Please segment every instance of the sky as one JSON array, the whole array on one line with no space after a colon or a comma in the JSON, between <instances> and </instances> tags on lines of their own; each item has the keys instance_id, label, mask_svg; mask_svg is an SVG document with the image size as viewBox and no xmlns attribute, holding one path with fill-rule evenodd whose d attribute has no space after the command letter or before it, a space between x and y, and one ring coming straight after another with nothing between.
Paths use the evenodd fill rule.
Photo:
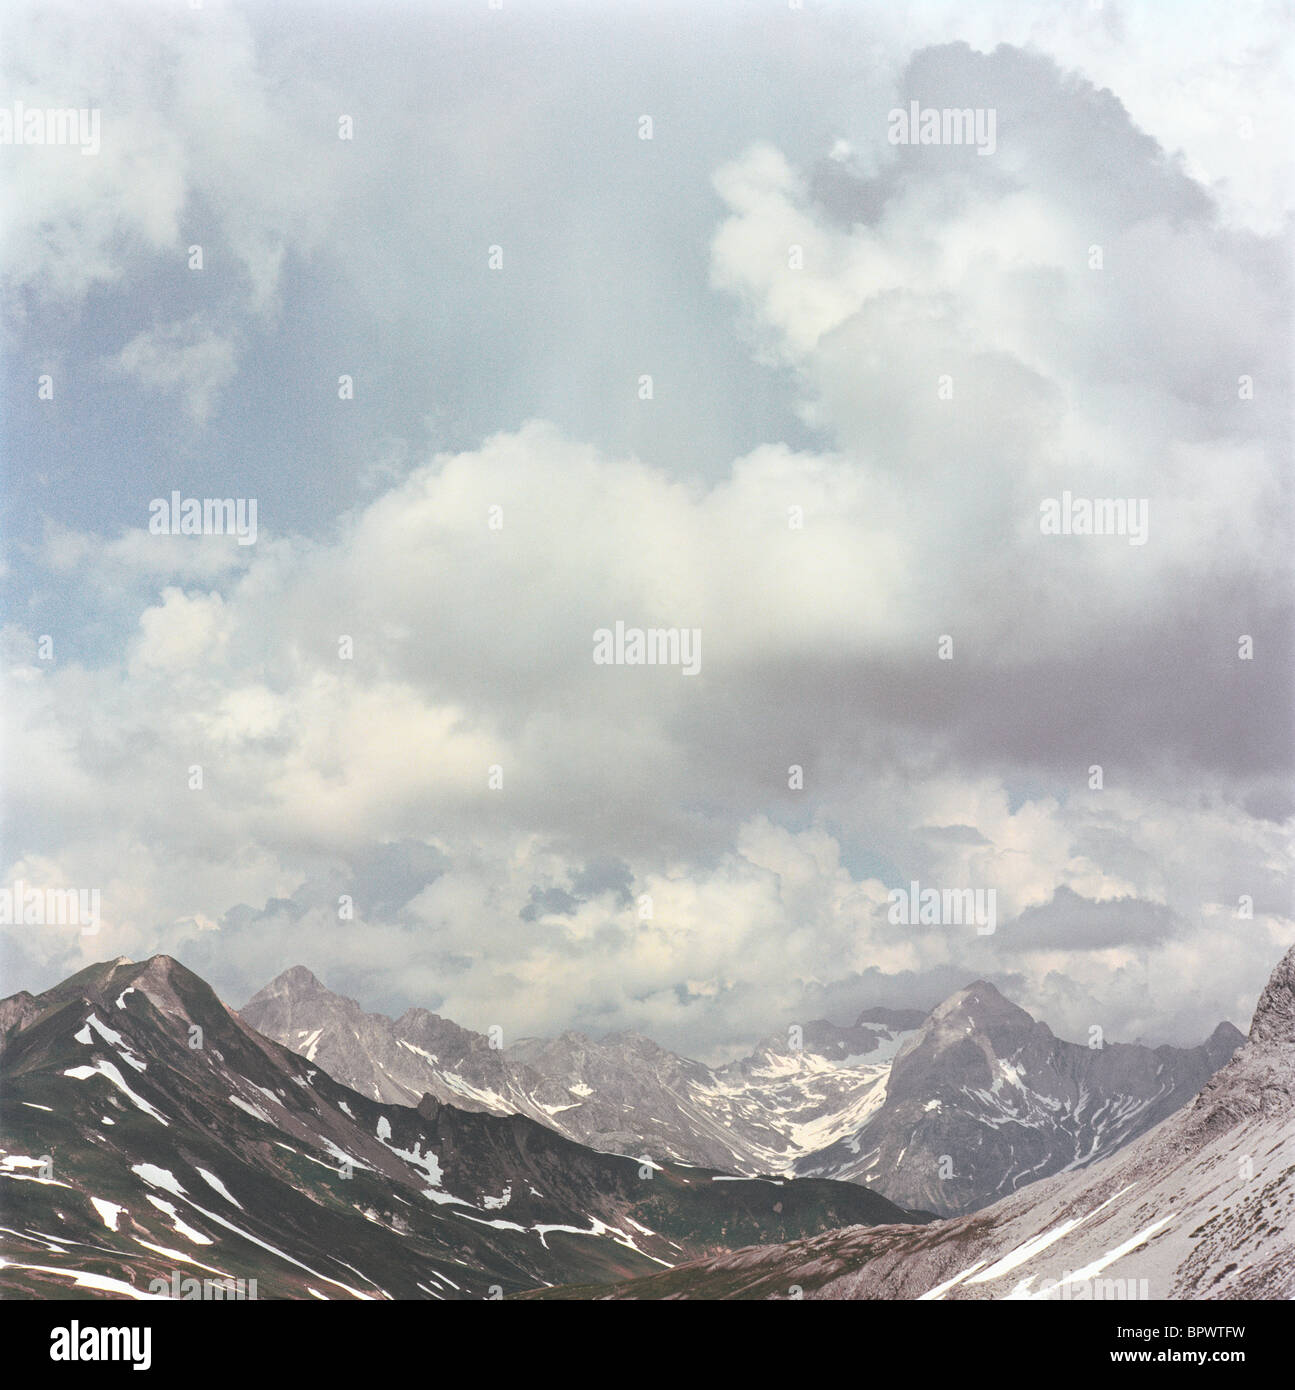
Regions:
<instances>
[{"instance_id":1,"label":"sky","mask_svg":"<svg viewBox=\"0 0 1295 1390\"><path fill-rule=\"evenodd\" d=\"M2 143L4 815L0 884L99 892L98 931L56 922L0 926L3 991L44 988L94 960L173 953L235 1005L297 962L374 1010L421 1006L506 1036L633 1029L707 1061L736 1055L789 1024L887 1006L924 1008L983 977L1065 1037L1197 1043L1223 1018L1241 1025L1295 929L1292 907L1291 373L1291 26L1285 5L688 3L113 4L8 4L0 18L0 109L96 111L96 146ZM595 662L595 632L617 626L699 631L697 669ZM171 495L256 502L256 536L154 534L149 519ZM893 890L993 892L995 923L894 921ZM895 118L913 104L992 116L992 141L897 144ZM1120 534L1051 533L1041 518L1065 497L1126 503Z\"/></svg>"}]
</instances>

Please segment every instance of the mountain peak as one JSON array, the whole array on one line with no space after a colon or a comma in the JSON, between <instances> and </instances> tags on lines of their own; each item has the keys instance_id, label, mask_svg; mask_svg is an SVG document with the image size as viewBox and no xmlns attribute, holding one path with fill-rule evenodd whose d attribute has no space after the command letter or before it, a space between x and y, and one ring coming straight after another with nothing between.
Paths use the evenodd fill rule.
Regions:
<instances>
[{"instance_id":1,"label":"mountain peak","mask_svg":"<svg viewBox=\"0 0 1295 1390\"><path fill-rule=\"evenodd\" d=\"M1257 1114L1288 1115L1295 1102L1295 1085L1289 1051L1295 1044L1295 947L1290 949L1275 968L1257 1003L1247 1041L1211 1079L1198 1096L1185 1123L1184 1135L1194 1140L1207 1139Z\"/></svg>"},{"instance_id":2,"label":"mountain peak","mask_svg":"<svg viewBox=\"0 0 1295 1390\"><path fill-rule=\"evenodd\" d=\"M288 996L306 996L327 992L326 986L305 966L298 964L283 971L259 991L257 998L264 998Z\"/></svg>"},{"instance_id":3,"label":"mountain peak","mask_svg":"<svg viewBox=\"0 0 1295 1390\"><path fill-rule=\"evenodd\" d=\"M151 997L176 1003L196 992L200 995L216 998L206 981L168 954L156 954L143 963L130 963L130 973L125 977L131 985L146 993L151 989L154 993ZM111 982L112 988L117 988L119 981L114 978L119 967L116 962L110 968L105 983Z\"/></svg>"},{"instance_id":4,"label":"mountain peak","mask_svg":"<svg viewBox=\"0 0 1295 1390\"><path fill-rule=\"evenodd\" d=\"M605 1034L600 1040L602 1046L624 1049L652 1056L663 1054L667 1052L656 1041L639 1031L632 1029L625 1029ZM581 1041L588 1041L582 1037Z\"/></svg>"},{"instance_id":5,"label":"mountain peak","mask_svg":"<svg viewBox=\"0 0 1295 1390\"><path fill-rule=\"evenodd\" d=\"M120 972L128 970L132 972L128 978L133 983L138 979L164 982L172 966L182 969L170 956L156 955L141 964L124 956L97 962L83 968L53 988L63 996L69 996L78 989L91 993L108 989L114 985Z\"/></svg>"},{"instance_id":6,"label":"mountain peak","mask_svg":"<svg viewBox=\"0 0 1295 1390\"><path fill-rule=\"evenodd\" d=\"M1274 970L1258 1001L1252 1021L1249 1037L1252 1042L1272 1044L1295 1044L1295 945L1285 955Z\"/></svg>"},{"instance_id":7,"label":"mountain peak","mask_svg":"<svg viewBox=\"0 0 1295 1390\"><path fill-rule=\"evenodd\" d=\"M176 959L164 953L160 953L148 958L143 964L141 979L145 976L156 979L169 979L178 971L189 973ZM120 957L112 963L114 969L120 966L136 964L124 957Z\"/></svg>"},{"instance_id":8,"label":"mountain peak","mask_svg":"<svg viewBox=\"0 0 1295 1390\"><path fill-rule=\"evenodd\" d=\"M941 1068L949 1055L963 1055L968 1042L975 1040L972 1051L978 1059L976 1067L983 1065L981 1054L1020 1044L1027 1029L1030 1036L1051 1037L1050 1031L1027 1012L1004 997L994 985L982 978L955 992L937 1006L897 1052L890 1073L889 1095L913 1094L929 1086L933 1068ZM992 1085L993 1076L977 1074L976 1084Z\"/></svg>"},{"instance_id":9,"label":"mountain peak","mask_svg":"<svg viewBox=\"0 0 1295 1390\"><path fill-rule=\"evenodd\" d=\"M932 1011L931 1019L942 1023L961 1018L977 1030L988 1026L1006 1024L1034 1024L1035 1020L1027 1011L1010 1001L990 982L980 979L951 995Z\"/></svg>"}]
</instances>

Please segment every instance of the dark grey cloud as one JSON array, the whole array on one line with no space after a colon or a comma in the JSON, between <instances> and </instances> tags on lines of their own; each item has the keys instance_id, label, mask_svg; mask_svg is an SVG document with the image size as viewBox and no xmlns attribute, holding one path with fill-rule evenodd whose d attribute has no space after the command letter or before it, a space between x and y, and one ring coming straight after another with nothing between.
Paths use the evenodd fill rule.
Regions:
<instances>
[{"instance_id":1,"label":"dark grey cloud","mask_svg":"<svg viewBox=\"0 0 1295 1390\"><path fill-rule=\"evenodd\" d=\"M547 914L573 915L579 906L579 900L571 894L558 887L539 888L534 886L531 891L530 901L520 911L518 915L523 921L532 922Z\"/></svg>"},{"instance_id":2,"label":"dark grey cloud","mask_svg":"<svg viewBox=\"0 0 1295 1390\"><path fill-rule=\"evenodd\" d=\"M1133 898L1092 901L1061 884L1048 903L1028 908L1013 920L998 925L999 947L1007 952L1040 950L1091 951L1114 947L1147 948L1172 938L1182 926L1175 913L1165 905Z\"/></svg>"}]
</instances>

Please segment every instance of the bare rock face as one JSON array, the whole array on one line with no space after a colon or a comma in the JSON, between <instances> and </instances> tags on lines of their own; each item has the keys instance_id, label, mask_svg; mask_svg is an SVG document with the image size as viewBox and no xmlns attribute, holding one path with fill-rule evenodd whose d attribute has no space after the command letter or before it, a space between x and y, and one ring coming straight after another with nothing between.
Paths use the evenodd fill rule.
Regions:
<instances>
[{"instance_id":1,"label":"bare rock face","mask_svg":"<svg viewBox=\"0 0 1295 1390\"><path fill-rule=\"evenodd\" d=\"M1258 1045L1285 1049L1295 1046L1295 947L1293 947L1278 965L1263 992L1258 1003L1250 1031L1250 1039Z\"/></svg>"},{"instance_id":2,"label":"bare rock face","mask_svg":"<svg viewBox=\"0 0 1295 1390\"><path fill-rule=\"evenodd\" d=\"M423 1009L410 1009L398 1021L364 1011L356 1001L328 990L308 969L298 965L283 972L240 1009L240 1016L254 1028L299 1053L371 1099L414 1106L426 1092L467 1109L499 1114L515 1113L517 1107L505 1099L503 1059L486 1038Z\"/></svg>"},{"instance_id":3,"label":"bare rock face","mask_svg":"<svg viewBox=\"0 0 1295 1390\"><path fill-rule=\"evenodd\" d=\"M1191 1143L1225 1132L1249 1117L1289 1114L1295 1104L1295 948L1291 949L1278 965L1258 1001L1247 1042L1231 1062L1210 1080L1185 1118L1184 1137Z\"/></svg>"},{"instance_id":4,"label":"bare rock face","mask_svg":"<svg viewBox=\"0 0 1295 1390\"><path fill-rule=\"evenodd\" d=\"M16 994L0 1001L0 1048L9 1034L19 1032L39 1010L34 998L28 991L21 991Z\"/></svg>"}]
</instances>

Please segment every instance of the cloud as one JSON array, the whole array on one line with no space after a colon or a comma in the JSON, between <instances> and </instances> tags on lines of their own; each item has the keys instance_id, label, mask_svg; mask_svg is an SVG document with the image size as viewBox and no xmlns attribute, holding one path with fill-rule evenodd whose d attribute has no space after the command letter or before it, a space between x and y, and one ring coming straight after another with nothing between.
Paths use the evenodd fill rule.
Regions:
<instances>
[{"instance_id":1,"label":"cloud","mask_svg":"<svg viewBox=\"0 0 1295 1390\"><path fill-rule=\"evenodd\" d=\"M1067 949L1091 951L1117 946L1153 946L1173 935L1177 926L1173 913L1162 904L1130 898L1115 898L1092 902L1061 883L1047 904L1028 907L1011 923L1002 928L1004 948L1025 950Z\"/></svg>"},{"instance_id":2,"label":"cloud","mask_svg":"<svg viewBox=\"0 0 1295 1390\"><path fill-rule=\"evenodd\" d=\"M31 147L4 161L3 188L8 209L5 275L11 284L62 300L79 301L95 286L118 284L146 258L169 258L176 274L186 274L188 244L227 246L242 274L247 306L259 312L272 306L287 251L306 252L318 239L326 206L323 166L308 153L336 135L336 115L324 127L309 78L267 73L248 18L232 7L153 9L146 23L122 23L123 11L113 5L89 13L74 4L19 4L7 15L5 90L29 105L100 109L102 149L92 158L74 150Z\"/></svg>"},{"instance_id":3,"label":"cloud","mask_svg":"<svg viewBox=\"0 0 1295 1390\"><path fill-rule=\"evenodd\" d=\"M504 427L468 445L411 444L380 407L374 435L315 471L314 443L256 460L276 482L256 545L146 533L154 476L131 460L113 480L114 514L95 529L54 514L33 551L43 602L6 631L10 877L102 888L102 935L5 934L14 968L50 979L96 957L173 950L236 1000L297 959L373 1005L428 1004L467 1024L517 1033L636 1027L684 1050L720 1055L786 1024L881 1002L921 1006L983 974L1066 1034L1198 1039L1224 1014L1240 1020L1295 928L1289 915L1290 628L1284 377L1291 287L1270 152L1256 150L1232 189L1196 173L1224 148L1172 94L1166 61L1112 94L1039 53L942 44L911 56L896 40L844 126L833 96L816 157L803 110L755 144L724 132L708 266L714 295L678 328L686 342L724 322L798 410L803 428L693 465L684 431L643 424L653 460L529 413L521 367L489 375L483 410ZM452 218L446 247L486 235L462 210L386 196L336 239L336 90L306 77L234 12L162 20L134 59L97 19L29 48L33 91L66 49L68 101L106 79L103 159L77 188L51 163L19 163L12 279L72 305L180 268L191 239L209 250L194 299L145 326L119 305L102 340L121 373L212 427L242 354L280 334L293 369L319 380L309 329L277 320L292 258L359 259L353 283L378 292L331 331L340 344L383 340L388 318L472 295L408 227ZM558 240L508 248L527 271L490 302L558 398L604 389L515 309L556 264L574 266L573 333L600 338L593 247L636 245L602 179L571 214L496 111L455 158L493 169L492 151L564 208ZM885 143L886 108L908 98L998 111L996 154ZM594 665L592 633L616 623L702 630L702 670ZM889 923L887 889L908 881L998 894L1000 931ZM1148 500L1149 539L1041 534L1039 504L1063 492ZM678 369L706 412L763 419L745 375ZM1110 14L1064 31L1090 71L1125 71ZM349 208L382 191L400 142L353 162ZM712 191L669 166L687 228L700 225ZM404 138L418 125L397 84L382 111ZM284 519L308 492L326 520L308 533ZM102 646L90 648L64 616L104 615ZM674 228L646 263L679 257ZM395 367L375 349L365 385ZM668 296L646 271L635 292Z\"/></svg>"},{"instance_id":4,"label":"cloud","mask_svg":"<svg viewBox=\"0 0 1295 1390\"><path fill-rule=\"evenodd\" d=\"M1010 980L1027 1006L1046 1001L1054 1027L1088 1017L1104 976L1201 933L1203 921L1231 934L1240 892L1253 895L1256 914L1241 957L1257 981L1290 928L1280 866L1287 826L1254 820L1230 795L1231 778L1199 769L1195 805L1154 784L1035 793L1015 802L1001 776L930 764L926 713L899 687L888 704L858 705L832 684L866 668L874 642L902 662L909 648L902 596L858 534L875 523L841 460L762 450L714 488L684 487L632 460L611 460L536 423L468 454L434 458L346 520L330 545L290 537L258 544L245 566L201 583L170 583L139 565L153 593L121 660L92 668L47 662L16 646L11 814L52 846L45 876L104 888L101 940L47 940L50 962L167 949L210 969L234 996L298 959L373 1001L432 1003L468 1024L506 1023L509 1033L636 1026L686 1050L720 1054L830 1001L845 1010L892 995L871 974L944 982L961 972ZM996 890L1001 940L952 925L899 930L886 920L888 878L849 863L854 845L869 845L894 867L894 881ZM593 627L618 615L646 622L699 622L708 636L702 673L593 665ZM786 527L790 495L828 519L820 546ZM1208 994L1177 1024L1189 1036L1241 992ZM1131 997L1109 1026L1147 1026L1146 1002ZM1071 1000L1048 982L1061 965L1085 990ZM788 789L789 765L804 766L806 793ZM869 583L878 602L842 608ZM354 921L338 914L342 894L355 901Z\"/></svg>"},{"instance_id":5,"label":"cloud","mask_svg":"<svg viewBox=\"0 0 1295 1390\"><path fill-rule=\"evenodd\" d=\"M218 396L234 376L237 366L238 349L235 340L212 329L196 316L186 321L161 325L134 336L111 361L112 366L147 389L181 395L192 421L200 426L207 422Z\"/></svg>"},{"instance_id":6,"label":"cloud","mask_svg":"<svg viewBox=\"0 0 1295 1390\"><path fill-rule=\"evenodd\" d=\"M1291 613L1284 527L1291 513L1289 484L1272 463L1289 448L1290 428L1273 366L1286 360L1291 287L1283 241L1226 228L1211 197L1129 119L1117 99L1058 69L1049 58L1000 47L987 56L955 44L917 53L896 86L930 105L987 105L999 111L999 149L988 159L965 147L911 146L887 149L871 174L833 173L829 204L817 201L815 181L770 146L756 146L717 173L716 188L729 210L712 243L712 282L739 302L763 357L797 376L805 414L850 464L858 491L901 555L923 557L882 581L886 610L900 614L907 643L871 643L874 660L846 677L869 709L924 724L959 757L1033 760L1066 777L1106 754L1124 763L1208 765L1254 776L1268 759L1287 767ZM1041 509L1064 495L1142 500L1150 520L1145 545L1123 536L1045 535ZM1240 639L1257 626L1272 660L1268 682L1250 686L1238 661ZM954 642L948 681L927 657L941 633ZM963 659L975 665L968 682L952 675ZM820 648L815 658L826 675L832 658Z\"/></svg>"}]
</instances>

